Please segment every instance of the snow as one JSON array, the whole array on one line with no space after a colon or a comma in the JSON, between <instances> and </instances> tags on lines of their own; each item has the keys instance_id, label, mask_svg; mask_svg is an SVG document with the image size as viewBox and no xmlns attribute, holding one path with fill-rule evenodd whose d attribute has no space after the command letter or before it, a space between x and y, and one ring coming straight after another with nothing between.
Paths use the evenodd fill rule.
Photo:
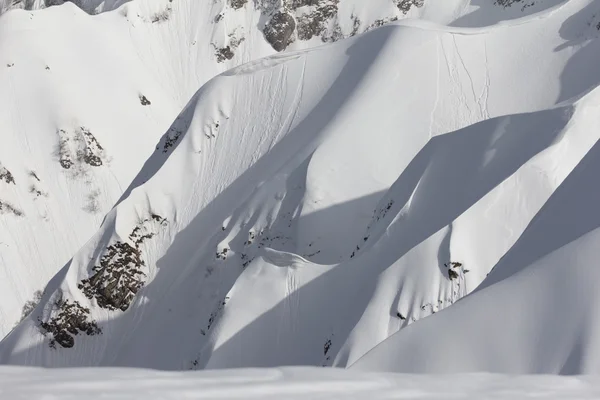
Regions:
<instances>
[{"instance_id":1,"label":"snow","mask_svg":"<svg viewBox=\"0 0 600 400\"><path fill-rule=\"evenodd\" d=\"M578 121L569 128L580 132L579 138L595 142L577 166L553 193L516 243L497 264L489 276L475 292L447 310L389 338L356 363L352 368L369 370L424 372L434 373L439 372L490 371L494 372L575 374L600 372L597 361L600 350L596 339L600 326L598 321L597 270L592 267L596 262L600 236L596 209L600 196L596 187L588 183L597 173L600 163L600 149L596 136L591 140L590 134L600 127L597 111L599 97L597 90L578 102L574 116ZM441 332L453 339L448 342L437 340Z\"/></svg>"},{"instance_id":2,"label":"snow","mask_svg":"<svg viewBox=\"0 0 600 400\"><path fill-rule=\"evenodd\" d=\"M0 200L17 213L2 211L0 238L0 290L7 295L0 304L0 338L8 333L20 318L23 304L30 300L94 233L106 214L119 199L152 153L157 143L198 88L216 75L232 67L274 53L257 27L263 16L255 9L233 10L223 2L185 1L89 1L80 3L87 12L106 11L98 16L89 16L71 3L38 11L13 10L0 18L0 121L4 145L0 150L0 164L14 175L14 184L1 187ZM70 158L75 159L87 146L81 135L83 129L90 132L102 148L102 166L79 162L68 170L59 165L62 142L69 140ZM215 54L217 48L228 45L232 38L244 39L232 60L218 60ZM35 10L44 6L42 1L0 3L0 14L8 5ZM166 12L168 18L155 22L154 17ZM305 42L293 44L298 48L314 46ZM224 16L218 23L213 22L218 15Z\"/></svg>"},{"instance_id":3,"label":"snow","mask_svg":"<svg viewBox=\"0 0 600 400\"><path fill-rule=\"evenodd\" d=\"M0 363L44 367L137 367L170 370L297 366L350 367L351 371L325 370L318 378L302 370L255 371L253 376L274 374L284 390L314 388L315 380L342 379L335 391L383 389L382 396L413 395L394 385L406 385L433 397L453 386L453 378L361 375L357 370L416 373L478 372L575 374L597 372L600 359L594 289L597 240L595 175L600 127L599 51L600 1L590 0L520 2L510 7L463 0L429 2L406 13L414 18L391 23L399 11L391 2L377 0L372 8L353 0L344 1L322 35L294 42L277 55L261 33L270 12L249 4L235 10L223 2L180 1L172 4L139 0L92 17L71 4L35 11L11 11L0 17L0 52L7 62L0 70L0 98L0 121L5 121L7 146L0 147L0 199L22 210L24 215L1 214L0 246L0 334L9 333L0 343ZM500 386L536 392L536 386L559 378L466 377L460 378L476 393ZM64 265L48 283L36 309L11 331L23 302ZM38 185L48 196L35 196L23 182ZM236 52L230 59L218 60L227 45ZM222 377L244 372L224 371L197 376ZM353 34L352 15L363 21ZM340 32L345 39L322 45ZM391 22L376 30L377 18ZM498 396L519 395L499 389ZM41 203L46 213L35 219ZM294 10L298 19L305 9Z\"/></svg>"},{"instance_id":4,"label":"snow","mask_svg":"<svg viewBox=\"0 0 600 400\"><path fill-rule=\"evenodd\" d=\"M125 369L76 369L56 370L1 368L0 373L0 397L12 400L24 399L39 400L51 398L70 399L183 399L255 399L387 399L394 398L427 400L431 399L450 398L460 400L490 398L501 400L537 399L552 400L573 398L582 399L596 399L600 394L600 382L594 377L518 376L475 374L436 376L359 373L334 369L301 368L253 369L222 371L182 372L171 373L147 370Z\"/></svg>"}]
</instances>

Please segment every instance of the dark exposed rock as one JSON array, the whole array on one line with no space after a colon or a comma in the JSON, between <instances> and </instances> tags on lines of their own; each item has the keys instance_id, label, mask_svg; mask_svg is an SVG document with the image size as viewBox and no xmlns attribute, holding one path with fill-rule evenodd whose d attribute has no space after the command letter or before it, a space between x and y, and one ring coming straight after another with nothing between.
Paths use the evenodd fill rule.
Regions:
<instances>
[{"instance_id":1,"label":"dark exposed rock","mask_svg":"<svg viewBox=\"0 0 600 400\"><path fill-rule=\"evenodd\" d=\"M312 12L300 16L298 20L298 38L301 40L309 40L315 36L321 36L325 30L328 21L337 16L338 8L338 0L337 0L326 3L323 3L318 6L317 9Z\"/></svg>"},{"instance_id":2,"label":"dark exposed rock","mask_svg":"<svg viewBox=\"0 0 600 400\"><path fill-rule=\"evenodd\" d=\"M64 348L70 348L74 346L75 342L74 337L81 333L91 336L103 333L96 322L90 319L90 311L88 308L81 306L79 302L67 300L58 300L55 304L58 308L57 314L47 321L39 321L39 325L46 335L51 335L49 346L55 348L57 343Z\"/></svg>"},{"instance_id":3,"label":"dark exposed rock","mask_svg":"<svg viewBox=\"0 0 600 400\"><path fill-rule=\"evenodd\" d=\"M140 103L144 106L151 105L151 102L143 95L139 95Z\"/></svg>"},{"instance_id":4,"label":"dark exposed rock","mask_svg":"<svg viewBox=\"0 0 600 400\"><path fill-rule=\"evenodd\" d=\"M319 4L322 0L291 0L290 6L294 10L304 6L318 6Z\"/></svg>"},{"instance_id":5,"label":"dark exposed rock","mask_svg":"<svg viewBox=\"0 0 600 400\"><path fill-rule=\"evenodd\" d=\"M9 184L15 184L15 181L13 176L11 172L0 164L0 181L4 181Z\"/></svg>"},{"instance_id":6,"label":"dark exposed rock","mask_svg":"<svg viewBox=\"0 0 600 400\"><path fill-rule=\"evenodd\" d=\"M505 7L505 8L508 7L512 6L515 3L520 3L524 0L495 0L494 3L494 4Z\"/></svg>"},{"instance_id":7,"label":"dark exposed rock","mask_svg":"<svg viewBox=\"0 0 600 400\"><path fill-rule=\"evenodd\" d=\"M180 130L174 128L170 128L165 138L165 141L163 147L163 153L167 153L169 150L169 148L173 147L180 137L183 132Z\"/></svg>"},{"instance_id":8,"label":"dark exposed rock","mask_svg":"<svg viewBox=\"0 0 600 400\"><path fill-rule=\"evenodd\" d=\"M455 269L461 268L463 264L459 262L450 262L445 264L444 264L447 269L448 267L448 276L450 280L457 279L459 276L458 272Z\"/></svg>"},{"instance_id":9,"label":"dark exposed rock","mask_svg":"<svg viewBox=\"0 0 600 400\"><path fill-rule=\"evenodd\" d=\"M103 151L103 148L94 136L89 130L84 127L80 127L80 132L84 139L85 145L83 149L78 150L78 158L88 165L97 167L103 165L102 159L99 154Z\"/></svg>"},{"instance_id":10,"label":"dark exposed rock","mask_svg":"<svg viewBox=\"0 0 600 400\"><path fill-rule=\"evenodd\" d=\"M286 49L289 44L293 42L293 37L296 27L296 23L292 15L284 12L278 12L272 16L272 17L266 25L263 32L266 40L276 51L280 52Z\"/></svg>"},{"instance_id":11,"label":"dark exposed rock","mask_svg":"<svg viewBox=\"0 0 600 400\"><path fill-rule=\"evenodd\" d=\"M29 176L30 176L35 179L39 182L41 182L41 181L36 172L32 170L33 171L29 171Z\"/></svg>"},{"instance_id":12,"label":"dark exposed rock","mask_svg":"<svg viewBox=\"0 0 600 400\"><path fill-rule=\"evenodd\" d=\"M82 126L73 132L68 132L63 129L58 129L59 143L58 153L60 166L65 169L70 169L77 164L86 164L95 167L103 166L103 148L90 130Z\"/></svg>"},{"instance_id":13,"label":"dark exposed rock","mask_svg":"<svg viewBox=\"0 0 600 400\"><path fill-rule=\"evenodd\" d=\"M152 15L151 19L150 19L152 23L158 23L168 21L170 17L172 12L172 9L169 4L166 8Z\"/></svg>"},{"instance_id":14,"label":"dark exposed rock","mask_svg":"<svg viewBox=\"0 0 600 400\"><path fill-rule=\"evenodd\" d=\"M100 307L112 310L118 310L126 311L140 288L144 285L142 267L145 265L141 255L141 251L127 243L122 242L118 242L106 248L106 252L100 261L100 265L93 267L94 275L88 279L83 279L78 286L89 299L95 298Z\"/></svg>"},{"instance_id":15,"label":"dark exposed rock","mask_svg":"<svg viewBox=\"0 0 600 400\"><path fill-rule=\"evenodd\" d=\"M234 9L239 9L245 6L248 1L249 0L229 0L229 2L230 6Z\"/></svg>"},{"instance_id":16,"label":"dark exposed rock","mask_svg":"<svg viewBox=\"0 0 600 400\"><path fill-rule=\"evenodd\" d=\"M162 145L162 153L168 153L169 149L175 146L184 132L189 127L189 123L179 117L176 120L163 137L164 141ZM161 148L160 144L156 148L157 151Z\"/></svg>"},{"instance_id":17,"label":"dark exposed rock","mask_svg":"<svg viewBox=\"0 0 600 400\"><path fill-rule=\"evenodd\" d=\"M7 213L13 214L14 215L18 217L20 217L24 215L23 211L20 210L14 206L8 203L1 201L0 202L0 214Z\"/></svg>"},{"instance_id":18,"label":"dark exposed rock","mask_svg":"<svg viewBox=\"0 0 600 400\"><path fill-rule=\"evenodd\" d=\"M215 53L215 54L217 58L217 62L223 62L226 60L231 60L234 56L235 53L232 50L230 46L227 46L223 48L218 48Z\"/></svg>"},{"instance_id":19,"label":"dark exposed rock","mask_svg":"<svg viewBox=\"0 0 600 400\"><path fill-rule=\"evenodd\" d=\"M451 269L448 270L448 276L450 280L455 279L459 277L459 274L455 271Z\"/></svg>"},{"instance_id":20,"label":"dark exposed rock","mask_svg":"<svg viewBox=\"0 0 600 400\"><path fill-rule=\"evenodd\" d=\"M365 33L373 29L378 28L392 22L398 21L398 16L394 16L389 18L381 19L376 20L365 29Z\"/></svg>"},{"instance_id":21,"label":"dark exposed rock","mask_svg":"<svg viewBox=\"0 0 600 400\"><path fill-rule=\"evenodd\" d=\"M166 225L167 220L153 213L152 216L135 227L129 236L130 243L118 241L107 247L98 265L92 268L93 274L90 278L82 280L77 287L90 299L95 299L100 307L112 310L126 311L129 307L139 290L144 286L146 274L142 271L146 266L140 247L144 241L153 237L157 234L158 228Z\"/></svg>"},{"instance_id":22,"label":"dark exposed rock","mask_svg":"<svg viewBox=\"0 0 600 400\"><path fill-rule=\"evenodd\" d=\"M214 323L220 316L223 312L225 306L230 298L227 295L218 305L216 309L210 315L207 327L207 331L210 330Z\"/></svg>"},{"instance_id":23,"label":"dark exposed rock","mask_svg":"<svg viewBox=\"0 0 600 400\"><path fill-rule=\"evenodd\" d=\"M419 8L423 6L425 0L394 0L395 3L399 10L403 12L405 15L414 6Z\"/></svg>"}]
</instances>

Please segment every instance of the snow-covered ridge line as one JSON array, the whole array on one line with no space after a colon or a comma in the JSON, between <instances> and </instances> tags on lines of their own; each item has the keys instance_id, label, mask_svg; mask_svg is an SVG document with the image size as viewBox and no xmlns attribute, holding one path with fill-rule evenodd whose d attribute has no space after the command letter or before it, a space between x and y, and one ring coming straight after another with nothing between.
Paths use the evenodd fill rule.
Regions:
<instances>
[{"instance_id":1,"label":"snow-covered ridge line","mask_svg":"<svg viewBox=\"0 0 600 400\"><path fill-rule=\"evenodd\" d=\"M556 13L566 6L569 0L563 0L562 3L553 6L533 14L527 15L507 21L501 20L494 24L481 27L474 27L454 26L453 24L445 25L430 20L411 18L404 19L390 23L398 26L402 26L433 31L437 31L450 33L458 35L469 35L485 33L495 29L508 29L517 26L531 23L552 17Z\"/></svg>"}]
</instances>

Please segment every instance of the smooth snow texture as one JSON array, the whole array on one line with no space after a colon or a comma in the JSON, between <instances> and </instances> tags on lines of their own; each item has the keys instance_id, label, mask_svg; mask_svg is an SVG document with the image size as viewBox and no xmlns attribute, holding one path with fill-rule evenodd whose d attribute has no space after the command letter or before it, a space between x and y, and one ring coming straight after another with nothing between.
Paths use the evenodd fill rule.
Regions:
<instances>
[{"instance_id":1,"label":"smooth snow texture","mask_svg":"<svg viewBox=\"0 0 600 400\"><path fill-rule=\"evenodd\" d=\"M0 292L5 293L0 304L0 338L7 334L23 315L23 307L92 235L107 213L121 197L152 152L159 139L197 90L214 76L235 66L276 53L265 40L262 30L275 8L267 3L250 1L237 10L228 1L164 0L84 0L36 10L60 1L22 0L0 0L0 13L15 7L0 18L0 168L10 172L15 182L0 181ZM366 31L395 18L420 17L446 24L480 8L476 5L467 7L468 0L452 0L453 7L441 7L432 15L432 7L414 8L404 16L391 0L362 2L343 0L338 5L336 17L328 20L321 37L317 36L308 41L294 40L288 50L298 50L322 45L324 40L338 39ZM484 6L498 18L512 18L513 11L494 6ZM539 12L555 4L546 0L533 8Z\"/></svg>"},{"instance_id":2,"label":"smooth snow texture","mask_svg":"<svg viewBox=\"0 0 600 400\"><path fill-rule=\"evenodd\" d=\"M598 360L600 353L597 340L600 327L600 314L598 308L597 271L594 267L600 246L600 222L597 210L600 192L596 186L588 184L597 174L600 167L600 146L597 141L574 170L553 194L517 242L495 267L480 289L451 308L438 315L393 336L374 349L355 365L355 369L388 371L439 372L489 371L519 373L559 373L564 374L599 373ZM574 117L580 121L571 128L588 137L600 129L598 110L600 95L597 91L578 103ZM441 332L451 340L443 341L438 339Z\"/></svg>"},{"instance_id":3,"label":"smooth snow texture","mask_svg":"<svg viewBox=\"0 0 600 400\"><path fill-rule=\"evenodd\" d=\"M8 399L44 400L49 398L102 400L113 399L261 399L367 399L371 400L395 398L424 400L446 398L461 400L489 398L500 400L541 399L545 400L572 399L594 399L600 397L600 383L595 377L509 376L483 374L440 376L431 376L360 373L333 369L291 368L257 370L259 369L170 373L147 370L123 369L75 369L53 370L0 368L0 397Z\"/></svg>"},{"instance_id":4,"label":"smooth snow texture","mask_svg":"<svg viewBox=\"0 0 600 400\"><path fill-rule=\"evenodd\" d=\"M119 9L91 17L70 2L40 11L15 10L0 17L0 130L3 144L0 148L0 168L9 171L14 179L10 183L0 178L0 253L0 291L5 294L0 303L0 338L9 332L22 316L23 307L93 234L110 208L117 202L152 152L160 138L200 86L216 75L230 68L275 52L265 40L260 29L265 18L252 2L242 9L234 10L224 1L161 0L115 1L88 0L77 3L88 12L110 11L122 5ZM362 29L367 29L371 19L398 14L397 7L370 8L374 15L365 15ZM43 7L46 1L0 2L0 13L8 6L33 10ZM235 42L238 46L231 59L218 59L217 52ZM321 40L307 42L296 41L293 48L320 46ZM342 10L347 19L351 13Z\"/></svg>"},{"instance_id":5,"label":"smooth snow texture","mask_svg":"<svg viewBox=\"0 0 600 400\"><path fill-rule=\"evenodd\" d=\"M229 70L202 87L164 135L116 208L109 212L100 230L49 284L41 305L0 344L1 363L52 366L137 366L170 369L295 365L350 365L399 329L399 337L434 323L453 311L420 320L445 308L459 310L484 291L452 305L477 287L507 251L509 255L530 221L548 204L598 140L598 92L589 92L599 83L598 29L590 21L600 15L599 1L573 0L530 17L484 28L449 27L413 20L390 25L329 46L268 57ZM124 311L107 309L100 294L90 300L80 288L114 245L121 243L138 246L143 261L139 281L145 286ZM100 335L70 332L75 347L50 349L53 333L42 334L38 323L59 317L62 301L79 302L103 331ZM562 348L543 348L529 357L520 344L500 369L535 372L550 357L549 372L588 372L597 364L593 351L588 361L573 355L572 369L558 370L560 355L572 353L570 340ZM396 358L377 357L367 368L391 368L407 346L417 352L436 340L441 369L453 365L453 359L442 358L472 318L468 312L456 320L453 336L432 328L428 342L419 334L394 348ZM486 353L462 348L464 358ZM102 292L120 301L117 288ZM451 274L445 263L462 262ZM468 370L487 367L484 360ZM536 260L517 257L524 265ZM137 243L139 231L149 235ZM490 317L484 306L477 311Z\"/></svg>"}]
</instances>

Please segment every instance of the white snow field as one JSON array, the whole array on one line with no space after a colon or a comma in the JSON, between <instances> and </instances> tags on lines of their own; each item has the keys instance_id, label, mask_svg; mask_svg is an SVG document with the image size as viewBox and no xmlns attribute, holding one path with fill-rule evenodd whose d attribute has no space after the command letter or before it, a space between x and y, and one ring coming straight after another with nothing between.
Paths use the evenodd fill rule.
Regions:
<instances>
[{"instance_id":1,"label":"white snow field","mask_svg":"<svg viewBox=\"0 0 600 400\"><path fill-rule=\"evenodd\" d=\"M194 399L337 399L352 400L367 399L372 400L387 399L428 400L451 399L461 400L482 399L510 400L535 399L547 400L570 399L597 399L600 395L600 383L596 377L518 376L507 376L487 374L441 375L413 375L360 373L336 369L308 368L250 369L220 371L164 372L148 370L103 368L51 370L26 368L6 368L0 368L0 398L13 400L80 399L96 400L125 399L163 399L167 400Z\"/></svg>"},{"instance_id":2,"label":"white snow field","mask_svg":"<svg viewBox=\"0 0 600 400\"><path fill-rule=\"evenodd\" d=\"M160 138L197 90L212 77L233 67L277 52L266 40L263 32L269 19L278 12L277 2L238 2L234 8L230 0L141 0L130 2L119 0L83 0L38 11L28 11L63 2L59 0L0 0L0 14L9 8L18 8L0 18L0 222L0 291L4 294L0 303L0 337L4 337L21 318L24 304L34 300L34 292L42 290L48 281L98 229L106 212L112 208L151 154ZM378 5L344 0L324 17L317 11L329 4L327 0L316 9L301 7L295 11L298 16L308 15L298 27L313 27L312 20L318 21L315 33L307 28L302 40L292 35L288 49L308 48L360 33L396 18L417 16L427 8L412 7L406 15L390 0L380 0ZM430 15L443 23L461 17L457 7ZM76 3L91 14L110 10L93 17L77 8Z\"/></svg>"},{"instance_id":3,"label":"white snow field","mask_svg":"<svg viewBox=\"0 0 600 400\"><path fill-rule=\"evenodd\" d=\"M434 376L395 375L388 372L421 373L492 372L511 374L583 374L600 372L600 346L596 264L600 250L597 173L600 168L600 0L538 1L429 0L299 1L282 4L276 1L137 0L79 4L94 17L70 3L37 11L13 10L0 16L0 336L0 364L45 367L132 367L178 370L303 366L350 367L349 371L322 369L240 370L177 374L123 369L53 371L0 368L0 398L123 396L187 397L434 398L449 394L457 398L598 397L598 385L593 378L515 377L484 375ZM33 292L43 288L37 307L12 329ZM49 4L35 1L17 7L38 8Z\"/></svg>"},{"instance_id":4,"label":"white snow field","mask_svg":"<svg viewBox=\"0 0 600 400\"><path fill-rule=\"evenodd\" d=\"M600 0L573 0L566 2L538 2L538 12L515 19L512 7L528 10L521 2L505 7L488 3L484 27L461 16L450 25L415 19L394 23L321 47L287 51L235 67L204 84L169 127L162 125L188 94L194 79L180 69L201 70L201 64L172 63L190 49L149 23L144 38L170 43L149 67L138 54L133 69L119 81L107 79L124 103L133 97L129 124L117 132L114 112L130 109L108 97L84 125L115 155L91 182L119 182L125 190L120 202L106 216L101 228L48 284L38 307L0 343L0 363L51 367L124 366L171 370L300 365L353 367L368 370L418 372L491 371L511 373L597 373L600 359L595 308L596 203L595 168L600 127L600 73ZM33 20L68 14L87 29L98 29L97 41L124 28L128 6L144 7L144 2L131 2L121 9L91 18L68 4L36 13ZM8 12L0 22L21 29L31 23L29 11ZM58 161L46 155L54 179L67 179ZM55 212L74 219L75 207L64 207ZM153 102L147 109L140 104L139 92ZM150 146L160 127L166 133ZM118 181L109 178L119 162ZM123 64L107 62L108 71ZM30 129L16 136L27 139ZM215 62L213 72L225 65Z\"/></svg>"},{"instance_id":5,"label":"white snow field","mask_svg":"<svg viewBox=\"0 0 600 400\"><path fill-rule=\"evenodd\" d=\"M118 201L151 154L161 137L197 90L213 77L231 68L275 53L279 50L298 51L357 35L402 18L418 18L444 25L479 26L510 23L518 17L553 14L565 1L549 0L505 6L473 0L450 0L442 2L420 2L416 0L345 0L295 1L288 7L275 0L84 0L64 3L60 0L0 0L0 108L0 291L3 295L0 305L0 337L4 337L26 313L48 281L98 229L105 215ZM454 36L447 34L443 45L452 65L459 66L451 74L463 84L466 77L454 48ZM332 84L344 60L325 67L322 85ZM313 99L304 98L304 110L312 109L328 89L321 86ZM480 43L472 56L479 64L483 63L486 47ZM433 62L423 59L429 68L446 68L445 58ZM432 129L445 130L444 123L431 115ZM247 97L270 95L274 85ZM378 40L382 61L386 39ZM281 14L295 19L294 28ZM568 45L560 58L573 51ZM370 48L364 57L376 57ZM372 185L386 189L384 181ZM455 93L455 101L460 101L461 91ZM355 68L366 69L367 62ZM282 124L281 117L272 122ZM580 35L578 30L567 35Z\"/></svg>"}]
</instances>

